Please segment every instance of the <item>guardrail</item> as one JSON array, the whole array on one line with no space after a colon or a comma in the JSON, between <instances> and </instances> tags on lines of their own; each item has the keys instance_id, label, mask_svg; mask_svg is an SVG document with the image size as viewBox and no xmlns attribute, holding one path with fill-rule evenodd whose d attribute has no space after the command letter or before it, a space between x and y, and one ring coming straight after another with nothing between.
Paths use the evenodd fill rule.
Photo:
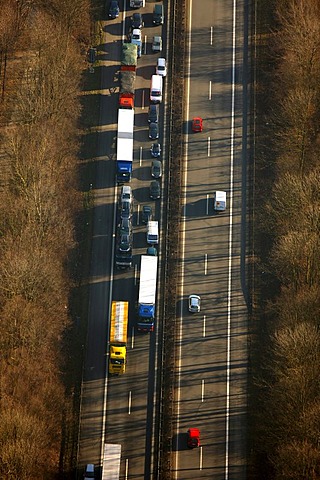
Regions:
<instances>
[{"instance_id":1,"label":"guardrail","mask_svg":"<svg viewBox=\"0 0 320 480\"><path fill-rule=\"evenodd\" d=\"M170 116L168 128L168 145L167 190L166 194L167 202L166 216L163 223L165 227L165 265L162 278L163 288L162 323L160 358L161 371L160 388L159 423L159 438L157 466L156 478L163 480L168 480L172 478L171 467L174 412L174 385L175 363L175 341L177 337L176 326L176 312L178 292L178 282L180 267L180 231L182 200L181 191L183 172L184 145L183 140L183 117L185 101L184 83L185 75L185 61L187 24L186 11L186 0L172 0L170 4L170 15L171 21L170 30L171 50L167 90L167 99L170 110Z\"/></svg>"}]
</instances>

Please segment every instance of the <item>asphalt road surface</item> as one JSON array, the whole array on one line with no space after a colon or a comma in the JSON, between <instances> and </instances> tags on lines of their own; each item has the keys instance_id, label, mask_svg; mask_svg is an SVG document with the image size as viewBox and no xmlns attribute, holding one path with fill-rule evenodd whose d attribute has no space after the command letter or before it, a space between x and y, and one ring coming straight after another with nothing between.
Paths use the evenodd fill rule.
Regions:
<instances>
[{"instance_id":1,"label":"asphalt road surface","mask_svg":"<svg viewBox=\"0 0 320 480\"><path fill-rule=\"evenodd\" d=\"M118 19L103 22L103 46L97 51L101 73L101 88L97 95L100 102L100 124L95 128L98 132L98 148L96 162L96 182L93 187L95 199L91 271L90 300L88 318L88 335L83 384L78 462L79 470L87 463L101 464L102 443L118 443L122 445L121 468L121 478L136 478L149 480L152 476L154 447L153 440L156 399L155 395L157 331L150 335L137 335L135 329L135 310L138 293L138 282L141 254L146 254L146 227L141 225L142 204L152 205L154 220L160 220L162 202L149 200L149 186L151 179L151 160L150 149L152 141L148 137L148 126L147 117L149 102L149 91L151 76L155 72L156 58L165 55L166 41L166 25L155 27L152 23L153 2L147 2L144 9L124 11L124 2L119 2L121 11ZM132 187L134 196L134 266L128 271L117 271L113 264L113 246L115 227L115 208L118 192L115 186L115 170L118 103L117 74L120 64L122 42L128 33L129 19L133 12L143 13L145 26L142 30L143 45L142 56L138 61L135 96L134 154ZM129 320L127 356L128 360L126 372L122 377L106 378L106 347L109 325L111 300L129 300ZM153 54L151 50L152 36L162 34L164 51L160 54ZM160 130L164 127L164 104L160 108ZM164 140L160 132L163 159L165 154Z\"/></svg>"},{"instance_id":2,"label":"asphalt road surface","mask_svg":"<svg viewBox=\"0 0 320 480\"><path fill-rule=\"evenodd\" d=\"M185 139L186 145L183 241L183 256L181 276L180 334L178 340L179 359L176 377L176 434L173 440L175 479L229 479L240 480L246 478L246 390L247 368L246 243L247 234L246 211L246 192L247 94L246 90L247 74L247 17L246 2L236 1L203 0L199 2L190 1L189 8L190 30L189 43L188 114ZM213 211L213 193L216 189L227 191L227 211L218 214ZM198 427L201 433L201 447L191 450L187 448L187 431L188 427ZM201 313L188 313L187 299L190 294L199 294L202 300ZM196 116L203 117L203 133L191 133L191 119Z\"/></svg>"}]
</instances>

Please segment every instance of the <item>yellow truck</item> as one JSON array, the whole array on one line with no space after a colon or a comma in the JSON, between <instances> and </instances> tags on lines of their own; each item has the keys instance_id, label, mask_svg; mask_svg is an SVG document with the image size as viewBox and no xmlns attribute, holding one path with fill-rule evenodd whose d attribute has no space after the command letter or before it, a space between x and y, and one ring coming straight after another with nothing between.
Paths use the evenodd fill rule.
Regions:
<instances>
[{"instance_id":1,"label":"yellow truck","mask_svg":"<svg viewBox=\"0 0 320 480\"><path fill-rule=\"evenodd\" d=\"M126 363L126 352L127 338L128 322L129 302L125 301L112 301L110 328L109 353L109 375L121 375L125 373Z\"/></svg>"}]
</instances>

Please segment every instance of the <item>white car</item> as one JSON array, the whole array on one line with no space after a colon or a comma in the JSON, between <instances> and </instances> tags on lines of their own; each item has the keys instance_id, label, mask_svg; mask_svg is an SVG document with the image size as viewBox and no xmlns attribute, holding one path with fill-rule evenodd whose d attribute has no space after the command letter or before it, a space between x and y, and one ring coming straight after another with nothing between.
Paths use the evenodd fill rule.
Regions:
<instances>
[{"instance_id":1,"label":"white car","mask_svg":"<svg viewBox=\"0 0 320 480\"><path fill-rule=\"evenodd\" d=\"M188 301L188 306L189 312L193 313L197 313L200 312L201 306L201 300L200 296L193 294L189 296Z\"/></svg>"},{"instance_id":2,"label":"white car","mask_svg":"<svg viewBox=\"0 0 320 480\"><path fill-rule=\"evenodd\" d=\"M162 58L158 58L156 69L156 74L164 77L168 74L167 73L166 59L161 57Z\"/></svg>"},{"instance_id":3,"label":"white car","mask_svg":"<svg viewBox=\"0 0 320 480\"><path fill-rule=\"evenodd\" d=\"M152 51L155 52L161 52L162 50L162 37L160 36L154 36L153 38L152 47Z\"/></svg>"}]
</instances>

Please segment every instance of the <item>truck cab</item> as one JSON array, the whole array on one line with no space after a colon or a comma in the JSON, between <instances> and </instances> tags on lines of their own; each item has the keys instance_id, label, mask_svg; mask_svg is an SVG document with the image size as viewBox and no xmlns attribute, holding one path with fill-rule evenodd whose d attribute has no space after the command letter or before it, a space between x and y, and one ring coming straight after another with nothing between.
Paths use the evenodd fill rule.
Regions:
<instances>
[{"instance_id":1,"label":"truck cab","mask_svg":"<svg viewBox=\"0 0 320 480\"><path fill-rule=\"evenodd\" d=\"M112 345L110 346L109 359L109 373L112 375L121 375L125 373L126 361L126 347L124 346Z\"/></svg>"}]
</instances>

